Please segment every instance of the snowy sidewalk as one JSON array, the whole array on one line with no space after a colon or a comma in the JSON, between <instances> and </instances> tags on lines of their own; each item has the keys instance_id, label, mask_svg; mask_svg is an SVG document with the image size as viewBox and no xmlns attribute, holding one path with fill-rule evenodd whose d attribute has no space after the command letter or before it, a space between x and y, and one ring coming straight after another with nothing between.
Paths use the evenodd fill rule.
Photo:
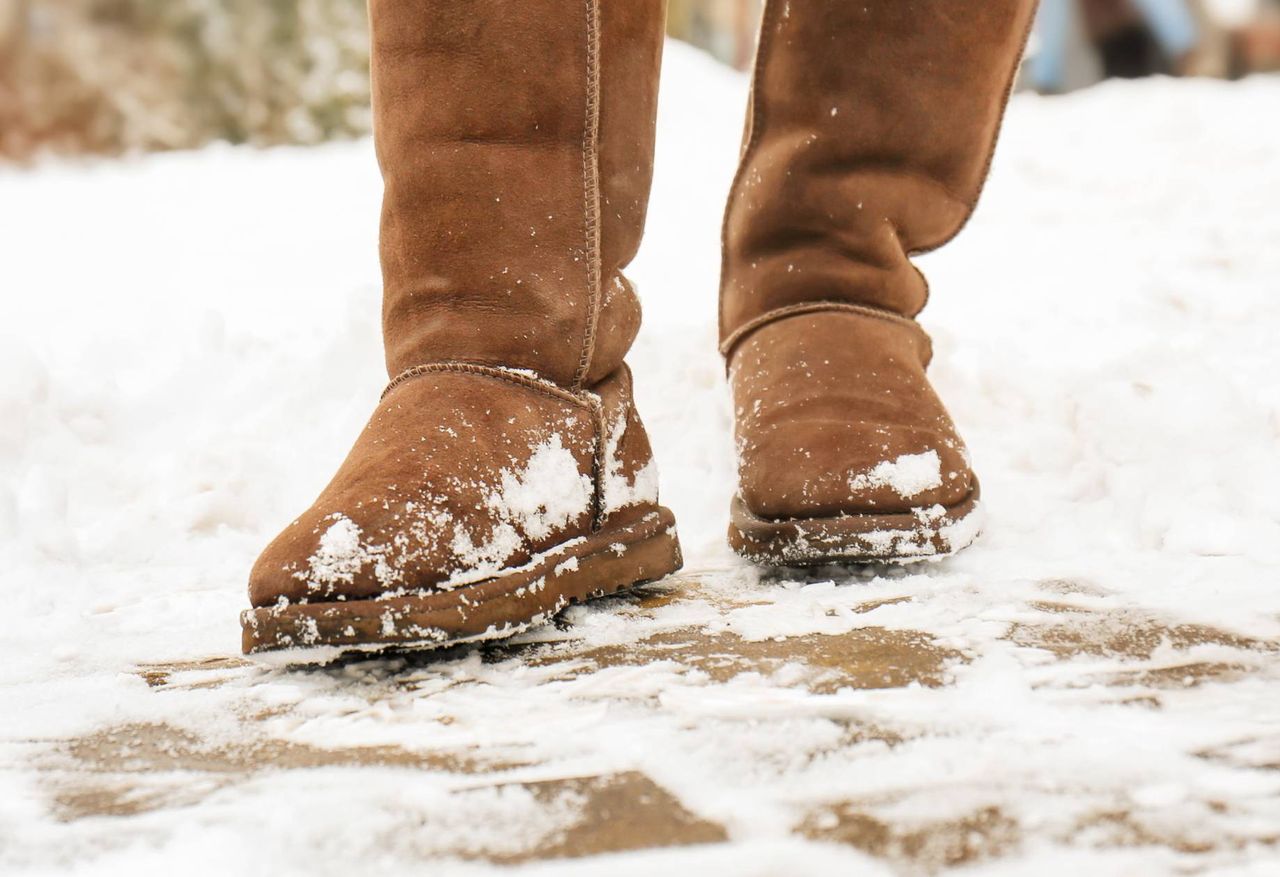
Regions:
<instances>
[{"instance_id":1,"label":"snowy sidewalk","mask_svg":"<svg viewBox=\"0 0 1280 877\"><path fill-rule=\"evenodd\" d=\"M982 206L956 243L922 261L934 293L924 321L937 343L931 374L972 448L990 518L974 549L943 564L855 572L762 573L735 559L722 542L732 475L730 419L713 338L720 210L737 152L746 83L684 46L669 47L656 182L645 247L635 267L647 321L631 357L639 398L687 553L685 572L635 594L569 610L558 623L509 645L291 671L243 660L237 650L246 572L261 545L318 493L363 424L383 384L376 256L378 181L370 143L260 152L223 148L116 163L0 171L0 596L0 872L94 874L481 874L512 867L519 873L760 875L918 873L1147 875L1280 873L1280 152L1280 80L1117 82L1063 99L1015 98Z\"/></svg>"}]
</instances>

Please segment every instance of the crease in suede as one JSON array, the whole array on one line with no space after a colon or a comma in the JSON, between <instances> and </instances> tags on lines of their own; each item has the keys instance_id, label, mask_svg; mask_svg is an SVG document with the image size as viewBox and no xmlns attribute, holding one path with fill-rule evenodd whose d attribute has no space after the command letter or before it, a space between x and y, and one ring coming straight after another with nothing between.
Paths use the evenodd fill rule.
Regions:
<instances>
[{"instance_id":1,"label":"crease in suede","mask_svg":"<svg viewBox=\"0 0 1280 877\"><path fill-rule=\"evenodd\" d=\"M1032 20L1033 0L931 0L910 4L833 4L820 0L789 0L784 15L777 0L766 0L741 158L722 226L724 249L720 303L721 340L750 318L798 300L840 299L915 316L928 300L928 284L909 257L935 249L953 238L971 217L989 171L999 126ZM779 232L796 227L794 219L820 217L821 210L781 195L757 209L747 210L757 179L780 173L779 167L808 179L820 176L910 177L946 196L921 215L917 202L910 205L910 225L891 201L867 206L882 209L900 244L862 254L883 271L895 264L916 278L912 287L876 301L856 285L807 294L791 293L788 301L743 298L747 287L770 284L748 269L759 250L757 226ZM807 133L816 137L819 149L808 159L805 147L795 146ZM771 155L779 147L802 163ZM835 222L830 233L848 234L849 229ZM757 160L764 152L774 164L766 167ZM842 88L825 91L817 86L837 84ZM824 116L826 109L837 109L839 116Z\"/></svg>"}]
</instances>

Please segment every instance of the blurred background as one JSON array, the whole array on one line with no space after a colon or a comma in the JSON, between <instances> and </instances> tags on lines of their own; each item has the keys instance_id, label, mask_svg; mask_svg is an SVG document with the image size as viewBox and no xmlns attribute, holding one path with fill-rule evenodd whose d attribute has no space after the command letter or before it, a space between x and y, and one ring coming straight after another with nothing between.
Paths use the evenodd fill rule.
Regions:
<instances>
[{"instance_id":1,"label":"blurred background","mask_svg":"<svg viewBox=\"0 0 1280 877\"><path fill-rule=\"evenodd\" d=\"M370 126L364 0L0 0L0 161L22 162L42 153L99 154L191 148L213 140L261 145L312 143L367 134ZM1021 85L1046 93L1069 92L1108 78L1162 74L1239 78L1255 72L1280 70L1280 0L1043 0ZM701 47L729 65L742 68L750 64L761 0L670 0L670 34Z\"/></svg>"}]
</instances>

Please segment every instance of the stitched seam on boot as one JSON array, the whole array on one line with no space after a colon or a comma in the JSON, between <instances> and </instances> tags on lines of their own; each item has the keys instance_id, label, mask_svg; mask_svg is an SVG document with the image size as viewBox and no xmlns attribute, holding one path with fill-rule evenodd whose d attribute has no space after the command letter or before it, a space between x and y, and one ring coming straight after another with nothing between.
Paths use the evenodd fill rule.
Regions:
<instances>
[{"instance_id":1,"label":"stitched seam on boot","mask_svg":"<svg viewBox=\"0 0 1280 877\"><path fill-rule=\"evenodd\" d=\"M599 163L600 107L600 19L599 0L586 0L587 26L587 80L583 148L584 228L587 267L588 299L586 322L578 367L573 380L573 389L578 390L582 388L590 368L598 324L601 288L600 180Z\"/></svg>"},{"instance_id":2,"label":"stitched seam on boot","mask_svg":"<svg viewBox=\"0 0 1280 877\"><path fill-rule=\"evenodd\" d=\"M605 457L607 434L607 426L602 399L594 394L583 394L592 411L596 436L593 455L593 512L592 533L599 532L603 526L605 514L604 489L603 481L606 465Z\"/></svg>"},{"instance_id":3,"label":"stitched seam on boot","mask_svg":"<svg viewBox=\"0 0 1280 877\"><path fill-rule=\"evenodd\" d=\"M448 361L414 366L400 373L385 388L379 400L385 399L391 391L405 382L424 375L436 373L453 373L468 374L495 379L540 392L544 394L589 410L593 410L592 402L583 395L571 392L553 383L530 375L501 368L456 361Z\"/></svg>"},{"instance_id":4,"label":"stitched seam on boot","mask_svg":"<svg viewBox=\"0 0 1280 877\"><path fill-rule=\"evenodd\" d=\"M772 310L747 322L728 337L720 347L720 351L727 359L738 344L748 336L764 326L784 318L801 314L828 311L839 311L879 319L910 328L918 333L925 346L925 356L926 362L931 356L931 343L927 335L917 322L893 312L862 305L840 302L811 302L786 306Z\"/></svg>"},{"instance_id":5,"label":"stitched seam on boot","mask_svg":"<svg viewBox=\"0 0 1280 877\"><path fill-rule=\"evenodd\" d=\"M771 0L764 0L761 15L761 22L753 68L753 75L749 95L749 135L742 149L739 164L730 188L721 229L722 264L718 308L718 325L720 334L724 335L726 288L728 273L729 252L728 248L730 213L737 198L742 181L760 136L764 120L761 83L772 32L771 24L773 11L777 4Z\"/></svg>"}]
</instances>

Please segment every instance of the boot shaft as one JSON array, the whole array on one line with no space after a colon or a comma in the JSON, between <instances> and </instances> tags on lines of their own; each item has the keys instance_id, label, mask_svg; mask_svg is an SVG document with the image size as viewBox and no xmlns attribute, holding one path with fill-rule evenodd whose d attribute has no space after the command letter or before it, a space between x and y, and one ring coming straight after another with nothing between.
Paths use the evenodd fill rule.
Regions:
<instances>
[{"instance_id":1,"label":"boot shaft","mask_svg":"<svg viewBox=\"0 0 1280 877\"><path fill-rule=\"evenodd\" d=\"M444 360L525 369L573 390L590 385L617 369L639 326L639 312L633 289L620 272L638 249L650 187L658 75L666 4L659 0L370 0L375 142L385 187L380 237L384 287L383 325L388 371L393 376L415 366Z\"/></svg>"},{"instance_id":2,"label":"boot shaft","mask_svg":"<svg viewBox=\"0 0 1280 877\"><path fill-rule=\"evenodd\" d=\"M986 174L995 138L1033 15L1035 0L871 0L857 3L828 0L766 0L742 160L726 211L720 323L724 349L779 309L798 309L824 302L875 308L912 318L925 304L927 285L907 256L940 246L959 231L973 209Z\"/></svg>"}]
</instances>

